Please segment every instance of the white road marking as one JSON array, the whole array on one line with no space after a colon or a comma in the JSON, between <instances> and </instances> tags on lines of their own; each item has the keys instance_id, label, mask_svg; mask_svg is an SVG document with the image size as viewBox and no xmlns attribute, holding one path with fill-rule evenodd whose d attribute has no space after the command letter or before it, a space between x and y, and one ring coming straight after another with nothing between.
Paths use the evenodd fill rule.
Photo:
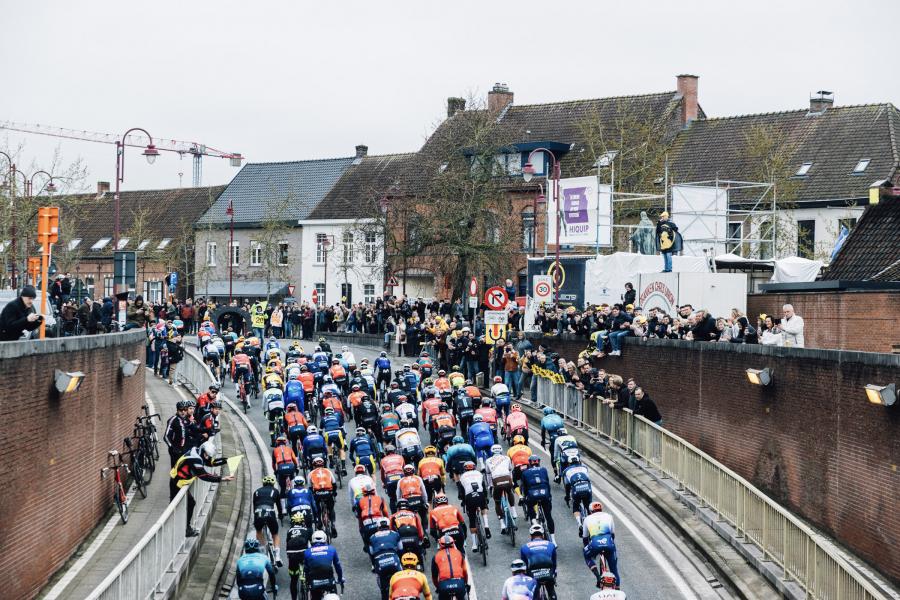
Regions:
<instances>
[{"instance_id":1,"label":"white road marking","mask_svg":"<svg viewBox=\"0 0 900 600\"><path fill-rule=\"evenodd\" d=\"M615 508L608 498L595 490L594 495L604 506L604 510L614 515L617 521L626 527L677 587L683 598L696 600L697 596L678 573L673 566L637 526L620 510ZM534 440L529 440L529 444L549 457L550 453Z\"/></svg>"}]
</instances>

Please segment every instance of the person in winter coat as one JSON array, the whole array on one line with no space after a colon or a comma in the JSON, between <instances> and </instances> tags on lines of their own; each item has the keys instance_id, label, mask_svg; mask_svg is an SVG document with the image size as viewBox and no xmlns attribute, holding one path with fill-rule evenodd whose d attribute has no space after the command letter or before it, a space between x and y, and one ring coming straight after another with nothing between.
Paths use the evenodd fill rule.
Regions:
<instances>
[{"instance_id":1,"label":"person in winter coat","mask_svg":"<svg viewBox=\"0 0 900 600\"><path fill-rule=\"evenodd\" d=\"M33 331L39 327L42 319L41 315L36 313L33 304L36 297L35 287L25 285L20 293L19 297L7 304L0 314L0 341L15 341L22 337L24 331Z\"/></svg>"},{"instance_id":2,"label":"person in winter coat","mask_svg":"<svg viewBox=\"0 0 900 600\"><path fill-rule=\"evenodd\" d=\"M125 330L140 328L145 328L149 319L151 318L151 311L145 304L142 294L135 297L134 303L129 304L126 313L126 321Z\"/></svg>"}]
</instances>

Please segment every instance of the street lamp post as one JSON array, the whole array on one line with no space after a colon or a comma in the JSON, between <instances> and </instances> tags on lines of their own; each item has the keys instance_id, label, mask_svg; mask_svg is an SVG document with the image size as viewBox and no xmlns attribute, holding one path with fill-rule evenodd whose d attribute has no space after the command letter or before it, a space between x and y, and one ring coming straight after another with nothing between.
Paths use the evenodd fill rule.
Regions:
<instances>
[{"instance_id":1,"label":"street lamp post","mask_svg":"<svg viewBox=\"0 0 900 600\"><path fill-rule=\"evenodd\" d=\"M610 171L610 194L611 216L612 214L612 207L614 202L615 186L615 166L614 161L618 153L616 150L610 150L600 156L594 164L597 168L597 175L598 187L600 180L600 169L609 167ZM600 205L598 196L597 211L597 223L596 254L599 255L600 251ZM612 229L612 217L609 225Z\"/></svg>"},{"instance_id":2,"label":"street lamp post","mask_svg":"<svg viewBox=\"0 0 900 600\"><path fill-rule=\"evenodd\" d=\"M129 134L135 131L143 132L150 141L142 153L145 157L148 163L152 165L160 154L153 142L152 136L143 128L131 128L123 135L121 140L116 140L116 176L114 202L114 228L113 251L118 250L120 229L120 184L124 179L124 164L126 139ZM124 286L124 272L123 274L123 288ZM117 292L114 285L114 294Z\"/></svg>"},{"instance_id":3,"label":"street lamp post","mask_svg":"<svg viewBox=\"0 0 900 600\"><path fill-rule=\"evenodd\" d=\"M229 199L229 204L226 210L226 214L230 216L230 242L228 251L229 275L229 300L228 305L231 306L233 301L233 264L234 262L232 254L233 250L234 234L234 215L233 202Z\"/></svg>"},{"instance_id":4,"label":"street lamp post","mask_svg":"<svg viewBox=\"0 0 900 600\"><path fill-rule=\"evenodd\" d=\"M555 229L556 230L555 243L555 268L554 275L555 301L558 306L560 291L558 282L561 277L560 250L560 229L562 220L561 215L561 208L559 196L559 182L561 175L560 165L554 154L549 150L545 148L538 148L530 152L528 159L523 168L523 178L526 183L530 182L535 174L535 170L530 158L536 153L544 153L549 157L551 169L550 176L553 181L553 197L556 203L556 215L557 221Z\"/></svg>"}]
</instances>

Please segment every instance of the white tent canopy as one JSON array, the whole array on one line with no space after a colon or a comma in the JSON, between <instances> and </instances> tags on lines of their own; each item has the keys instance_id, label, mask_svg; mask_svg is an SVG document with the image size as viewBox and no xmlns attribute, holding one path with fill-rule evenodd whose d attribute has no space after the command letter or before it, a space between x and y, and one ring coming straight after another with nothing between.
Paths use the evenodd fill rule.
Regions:
<instances>
[{"instance_id":1,"label":"white tent canopy","mask_svg":"<svg viewBox=\"0 0 900 600\"><path fill-rule=\"evenodd\" d=\"M773 274L770 281L774 283L809 282L815 281L825 263L794 256L782 259L776 260Z\"/></svg>"}]
</instances>

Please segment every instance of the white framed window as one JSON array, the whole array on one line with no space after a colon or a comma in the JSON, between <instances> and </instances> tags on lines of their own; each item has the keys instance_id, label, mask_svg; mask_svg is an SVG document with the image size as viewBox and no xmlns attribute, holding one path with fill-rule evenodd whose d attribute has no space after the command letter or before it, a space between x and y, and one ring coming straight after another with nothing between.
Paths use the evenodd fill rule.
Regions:
<instances>
[{"instance_id":1,"label":"white framed window","mask_svg":"<svg viewBox=\"0 0 900 600\"><path fill-rule=\"evenodd\" d=\"M366 304L375 303L375 288L374 284L364 284L363 288L364 296L364 301Z\"/></svg>"},{"instance_id":2,"label":"white framed window","mask_svg":"<svg viewBox=\"0 0 900 600\"><path fill-rule=\"evenodd\" d=\"M326 262L328 247L328 238L326 234L322 233L318 233L316 237L316 263L321 264Z\"/></svg>"},{"instance_id":3,"label":"white framed window","mask_svg":"<svg viewBox=\"0 0 900 600\"><path fill-rule=\"evenodd\" d=\"M126 237L122 238L120 238L116 249L118 250L122 250L127 246L130 241L130 238Z\"/></svg>"},{"instance_id":4,"label":"white framed window","mask_svg":"<svg viewBox=\"0 0 900 600\"><path fill-rule=\"evenodd\" d=\"M150 240L148 239L143 239L139 244L137 248L138 251L142 251L146 249L150 242Z\"/></svg>"},{"instance_id":5,"label":"white framed window","mask_svg":"<svg viewBox=\"0 0 900 600\"><path fill-rule=\"evenodd\" d=\"M240 266L240 242L231 242L231 259L230 264L233 266Z\"/></svg>"},{"instance_id":6,"label":"white framed window","mask_svg":"<svg viewBox=\"0 0 900 600\"><path fill-rule=\"evenodd\" d=\"M804 162L798 169L795 174L795 176L806 176L813 164L812 162Z\"/></svg>"},{"instance_id":7,"label":"white framed window","mask_svg":"<svg viewBox=\"0 0 900 600\"><path fill-rule=\"evenodd\" d=\"M250 266L261 266L262 262L262 255L263 249L261 243L256 241L251 241L250 244Z\"/></svg>"},{"instance_id":8,"label":"white framed window","mask_svg":"<svg viewBox=\"0 0 900 600\"><path fill-rule=\"evenodd\" d=\"M93 277L84 277L84 284L87 295L88 295L96 300L95 293L95 281Z\"/></svg>"},{"instance_id":9,"label":"white framed window","mask_svg":"<svg viewBox=\"0 0 900 600\"><path fill-rule=\"evenodd\" d=\"M287 266L289 261L289 243L285 241L281 241L278 244L277 265L282 266Z\"/></svg>"},{"instance_id":10,"label":"white framed window","mask_svg":"<svg viewBox=\"0 0 900 600\"><path fill-rule=\"evenodd\" d=\"M853 170L853 174L861 174L865 172L872 159L864 158L859 160Z\"/></svg>"},{"instance_id":11,"label":"white framed window","mask_svg":"<svg viewBox=\"0 0 900 600\"><path fill-rule=\"evenodd\" d=\"M535 253L535 214L531 208L530 208L521 212L522 224L522 249L532 253Z\"/></svg>"},{"instance_id":12,"label":"white framed window","mask_svg":"<svg viewBox=\"0 0 900 600\"><path fill-rule=\"evenodd\" d=\"M343 254L343 264L352 264L354 261L354 238L353 233L349 231L345 231L342 238Z\"/></svg>"},{"instance_id":13,"label":"white framed window","mask_svg":"<svg viewBox=\"0 0 900 600\"><path fill-rule=\"evenodd\" d=\"M217 243L209 240L206 244L206 265L212 267L216 266Z\"/></svg>"},{"instance_id":14,"label":"white framed window","mask_svg":"<svg viewBox=\"0 0 900 600\"><path fill-rule=\"evenodd\" d=\"M104 296L109 297L113 296L114 292L114 277L110 276L104 276Z\"/></svg>"},{"instance_id":15,"label":"white framed window","mask_svg":"<svg viewBox=\"0 0 900 600\"><path fill-rule=\"evenodd\" d=\"M171 238L163 238L157 246L156 249L158 250L162 250L166 248L171 242Z\"/></svg>"},{"instance_id":16,"label":"white framed window","mask_svg":"<svg viewBox=\"0 0 900 600\"><path fill-rule=\"evenodd\" d=\"M325 283L315 283L315 289L317 293L317 306L324 306L326 301L325 296Z\"/></svg>"},{"instance_id":17,"label":"white framed window","mask_svg":"<svg viewBox=\"0 0 900 600\"><path fill-rule=\"evenodd\" d=\"M366 232L365 237L365 261L370 264L375 262L378 254L377 247L377 234L372 230L371 232Z\"/></svg>"},{"instance_id":18,"label":"white framed window","mask_svg":"<svg viewBox=\"0 0 900 600\"><path fill-rule=\"evenodd\" d=\"M77 238L70 240L66 248L70 251L76 249L81 242L83 240L80 238ZM0 248L0 251L2 251L2 248Z\"/></svg>"},{"instance_id":19,"label":"white framed window","mask_svg":"<svg viewBox=\"0 0 900 600\"><path fill-rule=\"evenodd\" d=\"M162 302L163 298L163 281L145 281L143 295L146 303Z\"/></svg>"},{"instance_id":20,"label":"white framed window","mask_svg":"<svg viewBox=\"0 0 900 600\"><path fill-rule=\"evenodd\" d=\"M100 239L90 247L92 251L100 251L108 245L112 238L106 237Z\"/></svg>"},{"instance_id":21,"label":"white framed window","mask_svg":"<svg viewBox=\"0 0 900 600\"><path fill-rule=\"evenodd\" d=\"M521 153L511 153L506 155L506 166L507 174L511 176L516 176L521 175L522 163L522 157Z\"/></svg>"}]
</instances>

